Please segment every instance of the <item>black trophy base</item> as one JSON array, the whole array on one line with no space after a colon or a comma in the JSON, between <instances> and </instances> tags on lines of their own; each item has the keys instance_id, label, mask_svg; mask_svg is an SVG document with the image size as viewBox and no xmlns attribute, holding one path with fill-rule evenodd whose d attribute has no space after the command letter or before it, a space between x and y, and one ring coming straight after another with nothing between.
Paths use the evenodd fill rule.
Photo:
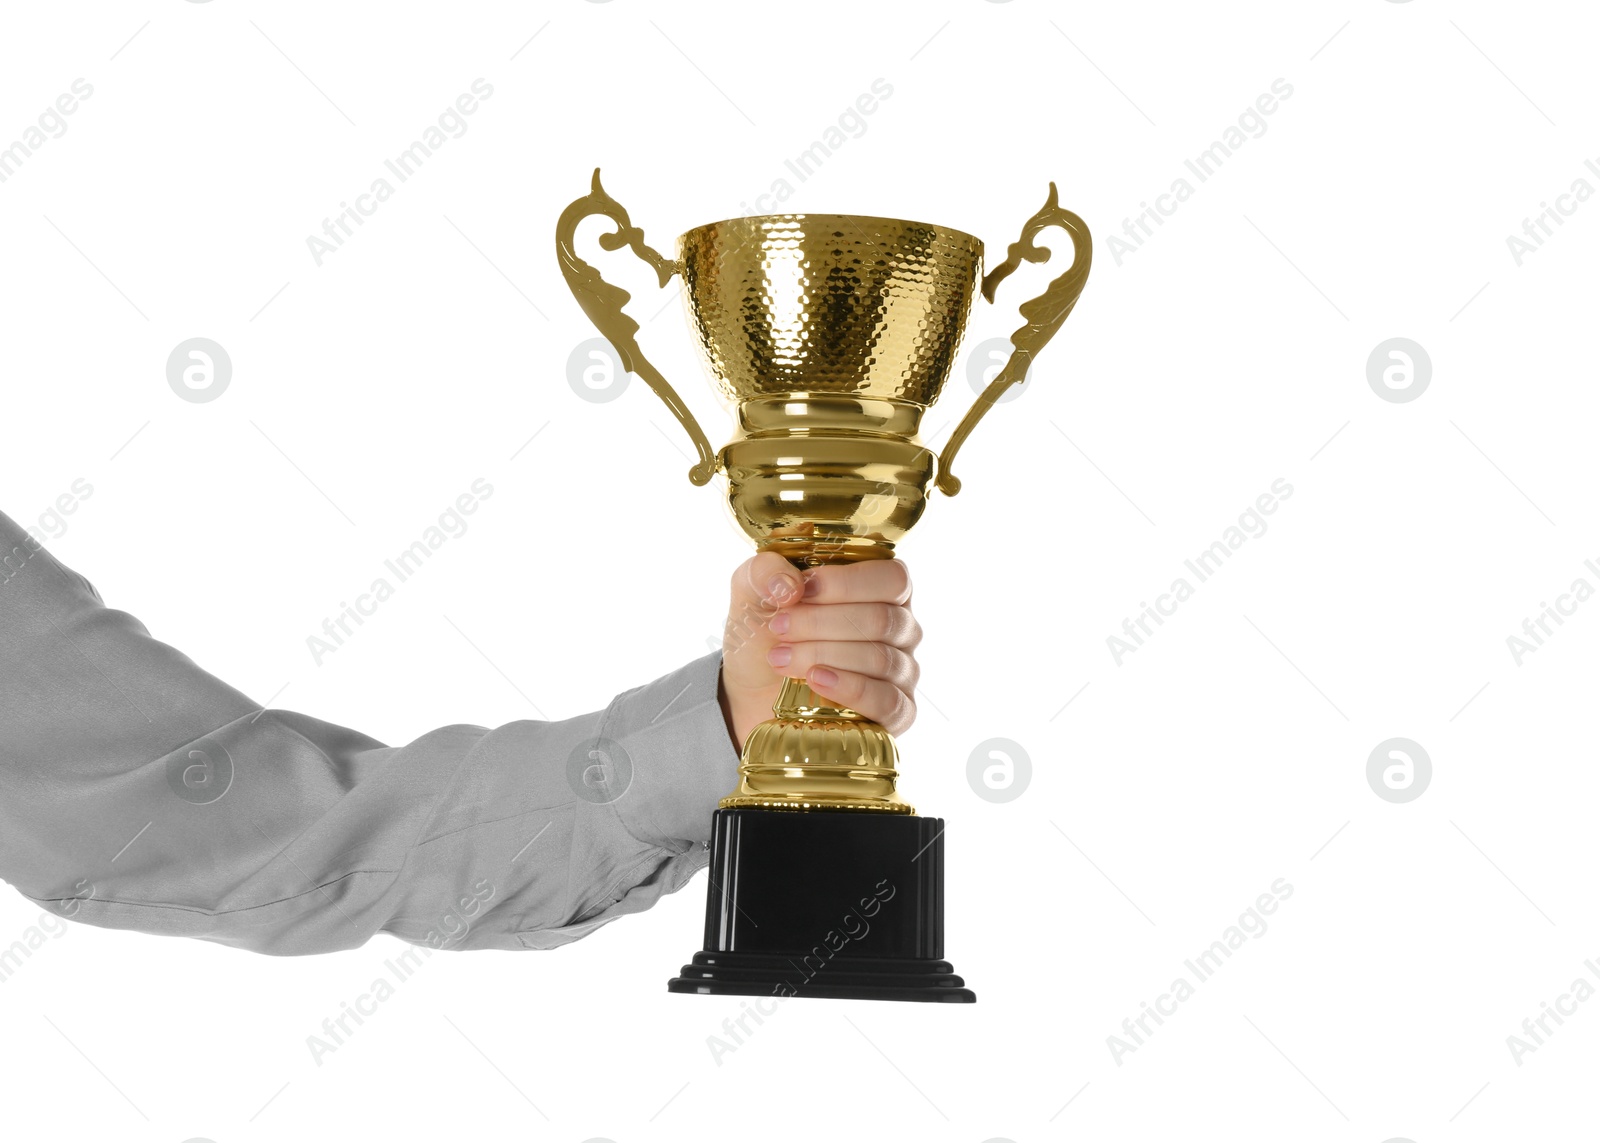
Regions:
<instances>
[{"instance_id":1,"label":"black trophy base","mask_svg":"<svg viewBox=\"0 0 1600 1143\"><path fill-rule=\"evenodd\" d=\"M976 997L946 960L872 958L835 956L821 969L804 964L800 956L700 952L668 984L669 992L740 996L804 996L816 998L949 1003L974 1003Z\"/></svg>"},{"instance_id":2,"label":"black trophy base","mask_svg":"<svg viewBox=\"0 0 1600 1143\"><path fill-rule=\"evenodd\" d=\"M667 985L672 993L962 1003L977 1000L943 956L943 819L865 812L740 809L718 811L714 814L704 948Z\"/></svg>"}]
</instances>

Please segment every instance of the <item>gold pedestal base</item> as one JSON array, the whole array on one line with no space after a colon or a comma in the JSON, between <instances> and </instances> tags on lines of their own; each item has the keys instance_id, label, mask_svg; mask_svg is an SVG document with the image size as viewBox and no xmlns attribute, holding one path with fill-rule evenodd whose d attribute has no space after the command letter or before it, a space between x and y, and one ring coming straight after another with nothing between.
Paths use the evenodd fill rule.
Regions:
<instances>
[{"instance_id":1,"label":"gold pedestal base","mask_svg":"<svg viewBox=\"0 0 1600 1143\"><path fill-rule=\"evenodd\" d=\"M898 755L893 738L885 728L848 709L826 704L803 681L788 679L774 707L776 717L755 726L746 739L740 762L738 788L718 803L721 809L851 810L908 815L915 810L896 793Z\"/></svg>"}]
</instances>

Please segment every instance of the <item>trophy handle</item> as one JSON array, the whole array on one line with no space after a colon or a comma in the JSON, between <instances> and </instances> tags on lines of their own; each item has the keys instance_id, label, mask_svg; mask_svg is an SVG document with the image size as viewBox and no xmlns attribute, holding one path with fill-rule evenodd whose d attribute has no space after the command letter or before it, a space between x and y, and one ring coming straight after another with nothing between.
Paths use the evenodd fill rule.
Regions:
<instances>
[{"instance_id":1,"label":"trophy handle","mask_svg":"<svg viewBox=\"0 0 1600 1143\"><path fill-rule=\"evenodd\" d=\"M687 432L699 455L688 475L694 486L706 485L717 468L714 453L694 415L639 348L634 336L641 327L622 310L632 295L604 280L601 273L577 256L572 246L578 223L593 215L603 215L617 223L618 230L599 236L600 247L611 252L626 246L655 269L662 288L682 269L676 260L669 260L644 243L643 230L632 226L626 210L603 190L598 167L593 175L590 193L569 204L558 219L556 240L557 256L569 287L594 326L613 346L624 369L643 378Z\"/></svg>"},{"instance_id":2,"label":"trophy handle","mask_svg":"<svg viewBox=\"0 0 1600 1143\"><path fill-rule=\"evenodd\" d=\"M968 435L1009 386L1023 382L1035 356L1051 340L1073 309L1085 285L1091 264L1092 244L1088 228L1079 216L1059 206L1056 184L1051 182L1046 204L1024 224L1019 240L1009 245L1006 260L983 278L982 296L993 304L996 286L1018 268L1022 260L1034 263L1049 261L1051 249L1034 245L1033 238L1048 226L1061 226L1071 234L1075 257L1070 267L1052 281L1043 294L1020 305L1019 312L1027 323L1011 335L1013 351L1000 372L975 401L949 439L939 459L936 487L948 497L958 494L962 482L951 473L952 462Z\"/></svg>"}]
</instances>

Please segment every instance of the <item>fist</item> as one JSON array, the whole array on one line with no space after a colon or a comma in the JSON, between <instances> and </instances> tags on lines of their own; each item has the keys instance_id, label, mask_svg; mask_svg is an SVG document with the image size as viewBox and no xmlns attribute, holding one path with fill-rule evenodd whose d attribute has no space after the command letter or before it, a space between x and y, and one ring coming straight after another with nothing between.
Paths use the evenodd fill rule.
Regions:
<instances>
[{"instance_id":1,"label":"fist","mask_svg":"<svg viewBox=\"0 0 1600 1143\"><path fill-rule=\"evenodd\" d=\"M920 671L913 654L923 634L910 609L911 585L904 563L891 559L825 566L802 571L770 551L747 560L733 573L721 676L723 712L735 744L741 748L751 728L769 718L784 678L804 679L820 697L860 713L898 736L912 725L916 713L914 694Z\"/></svg>"}]
</instances>

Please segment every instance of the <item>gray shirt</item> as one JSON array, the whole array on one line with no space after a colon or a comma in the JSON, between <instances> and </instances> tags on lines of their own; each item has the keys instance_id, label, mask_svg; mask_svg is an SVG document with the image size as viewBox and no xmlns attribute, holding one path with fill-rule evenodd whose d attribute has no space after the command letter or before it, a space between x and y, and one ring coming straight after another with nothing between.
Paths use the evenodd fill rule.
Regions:
<instances>
[{"instance_id":1,"label":"gray shirt","mask_svg":"<svg viewBox=\"0 0 1600 1143\"><path fill-rule=\"evenodd\" d=\"M155 638L132 615L105 607L93 585L55 560L34 536L0 513L0 876L43 907L89 924L210 940L269 954L290 955L354 948L379 931L434 948L546 949L570 942L683 886L705 863L712 810L735 785L737 757L717 700L721 653L704 656L662 678L618 695L602 710L561 721L445 726L397 748L307 715L263 708Z\"/></svg>"}]
</instances>

